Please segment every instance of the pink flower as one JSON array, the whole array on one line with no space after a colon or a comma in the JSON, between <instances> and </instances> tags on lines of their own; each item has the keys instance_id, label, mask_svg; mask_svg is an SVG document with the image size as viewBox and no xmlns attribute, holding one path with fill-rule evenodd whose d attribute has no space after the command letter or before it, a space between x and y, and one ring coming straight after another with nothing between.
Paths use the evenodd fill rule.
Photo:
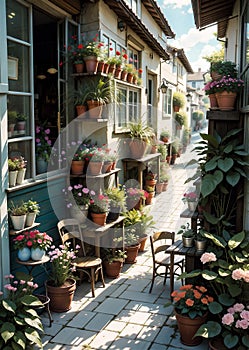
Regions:
<instances>
[{"instance_id":1,"label":"pink flower","mask_svg":"<svg viewBox=\"0 0 249 350\"><path fill-rule=\"evenodd\" d=\"M244 270L240 269L237 269L233 271L232 274L232 278L235 280L239 280L243 278L244 278Z\"/></svg>"},{"instance_id":2,"label":"pink flower","mask_svg":"<svg viewBox=\"0 0 249 350\"><path fill-rule=\"evenodd\" d=\"M245 308L243 304L237 303L235 304L234 304L233 308L235 312L240 312L244 310L244 308Z\"/></svg>"},{"instance_id":3,"label":"pink flower","mask_svg":"<svg viewBox=\"0 0 249 350\"><path fill-rule=\"evenodd\" d=\"M201 259L200 257L200 261L204 264L208 262L216 261L217 259L214 253L210 252L212 253L206 253L202 254Z\"/></svg>"},{"instance_id":4,"label":"pink flower","mask_svg":"<svg viewBox=\"0 0 249 350\"><path fill-rule=\"evenodd\" d=\"M228 313L229 314L225 314L222 318L222 323L229 326L234 322L234 318L232 314Z\"/></svg>"},{"instance_id":5,"label":"pink flower","mask_svg":"<svg viewBox=\"0 0 249 350\"><path fill-rule=\"evenodd\" d=\"M243 310L241 313L241 318L247 320L249 323L249 311Z\"/></svg>"},{"instance_id":6,"label":"pink flower","mask_svg":"<svg viewBox=\"0 0 249 350\"><path fill-rule=\"evenodd\" d=\"M235 325L236 329L237 328L247 329L249 325L249 322L246 320L237 320L236 324Z\"/></svg>"}]
</instances>

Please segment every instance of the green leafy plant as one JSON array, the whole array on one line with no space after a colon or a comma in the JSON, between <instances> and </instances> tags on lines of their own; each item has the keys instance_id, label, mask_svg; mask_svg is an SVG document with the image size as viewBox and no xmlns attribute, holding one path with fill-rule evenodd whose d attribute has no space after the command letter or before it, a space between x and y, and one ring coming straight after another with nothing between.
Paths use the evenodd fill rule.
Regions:
<instances>
[{"instance_id":1,"label":"green leafy plant","mask_svg":"<svg viewBox=\"0 0 249 350\"><path fill-rule=\"evenodd\" d=\"M160 140L164 141L165 137L167 139L169 139L171 135L169 131L167 130L162 130L160 134Z\"/></svg>"},{"instance_id":2,"label":"green leafy plant","mask_svg":"<svg viewBox=\"0 0 249 350\"><path fill-rule=\"evenodd\" d=\"M120 211L122 212L125 210L126 206L126 194L124 189L123 189L119 186L120 187L116 187L110 188L105 191L110 201L110 207L115 208L120 207Z\"/></svg>"},{"instance_id":3,"label":"green leafy plant","mask_svg":"<svg viewBox=\"0 0 249 350\"><path fill-rule=\"evenodd\" d=\"M8 110L8 124L15 124L15 123L17 119L17 112L14 110L10 111L12 110Z\"/></svg>"},{"instance_id":4,"label":"green leafy plant","mask_svg":"<svg viewBox=\"0 0 249 350\"><path fill-rule=\"evenodd\" d=\"M24 205L29 213L36 213L38 215L40 212L40 206L37 201L29 200L28 201L24 203Z\"/></svg>"},{"instance_id":5,"label":"green leafy plant","mask_svg":"<svg viewBox=\"0 0 249 350\"><path fill-rule=\"evenodd\" d=\"M195 110L192 114L192 116L193 120L197 121L197 122L202 120L204 118L204 114L203 111L199 110Z\"/></svg>"},{"instance_id":6,"label":"green leafy plant","mask_svg":"<svg viewBox=\"0 0 249 350\"><path fill-rule=\"evenodd\" d=\"M130 138L135 139L137 139L145 142L149 144L150 144L153 139L155 136L155 134L154 129L143 123L141 119L137 122L133 122L129 123L128 127L129 129L129 134Z\"/></svg>"},{"instance_id":7,"label":"green leafy plant","mask_svg":"<svg viewBox=\"0 0 249 350\"><path fill-rule=\"evenodd\" d=\"M18 112L16 120L19 121L26 121L28 118L29 117L25 114L19 113Z\"/></svg>"},{"instance_id":8,"label":"green leafy plant","mask_svg":"<svg viewBox=\"0 0 249 350\"><path fill-rule=\"evenodd\" d=\"M10 214L10 215L15 216L19 216L27 214L27 209L24 202L23 202L20 204L16 204L12 201L9 206L8 210Z\"/></svg>"},{"instance_id":9,"label":"green leafy plant","mask_svg":"<svg viewBox=\"0 0 249 350\"><path fill-rule=\"evenodd\" d=\"M236 193L238 189L239 184L242 179L247 179L246 169L248 168L249 164L246 158L249 154L244 150L244 146L240 144L239 135L242 129L236 129L229 131L222 139L216 131L214 135L200 134L202 141L198 142L195 149L199 158L189 162L188 164L200 164L197 172L191 179L187 179L186 182L196 179L201 177L201 200L200 205L205 206L209 202L210 212L204 211L204 218L210 225L211 232L223 236L223 229L230 229L234 224L234 215L237 202L241 197L240 192Z\"/></svg>"},{"instance_id":10,"label":"green leafy plant","mask_svg":"<svg viewBox=\"0 0 249 350\"><path fill-rule=\"evenodd\" d=\"M123 262L126 257L127 257L126 252L120 249L110 248L109 249L105 249L104 256L104 260L110 263L117 261Z\"/></svg>"},{"instance_id":11,"label":"green leafy plant","mask_svg":"<svg viewBox=\"0 0 249 350\"><path fill-rule=\"evenodd\" d=\"M219 61L215 62L211 62L210 68L210 72L216 72L221 75L223 76L227 76L228 75L232 77L236 77L237 76L237 72L236 65L234 62L230 61Z\"/></svg>"},{"instance_id":12,"label":"green leafy plant","mask_svg":"<svg viewBox=\"0 0 249 350\"><path fill-rule=\"evenodd\" d=\"M0 349L28 349L28 347L35 343L40 348L42 348L42 344L40 335L43 331L43 327L39 317L34 307L40 307L43 305L37 297L32 292L39 286L31 281L15 280L13 274L5 277L10 282L4 286L8 293L6 297L2 297L0 301ZM1 291L0 295L4 295Z\"/></svg>"},{"instance_id":13,"label":"green leafy plant","mask_svg":"<svg viewBox=\"0 0 249 350\"><path fill-rule=\"evenodd\" d=\"M185 125L186 121L186 115L182 112L176 112L174 117L177 124L181 126Z\"/></svg>"},{"instance_id":14,"label":"green leafy plant","mask_svg":"<svg viewBox=\"0 0 249 350\"><path fill-rule=\"evenodd\" d=\"M182 234L182 236L187 238L194 237L195 235L195 233L191 228L189 223L186 223L186 225L181 225L180 230L176 233L178 234Z\"/></svg>"},{"instance_id":15,"label":"green leafy plant","mask_svg":"<svg viewBox=\"0 0 249 350\"><path fill-rule=\"evenodd\" d=\"M87 100L93 100L105 105L111 102L117 101L117 95L114 84L111 80L103 81L105 80L101 79L97 80L93 79L89 81L87 89L88 91L85 96L86 101Z\"/></svg>"},{"instance_id":16,"label":"green leafy plant","mask_svg":"<svg viewBox=\"0 0 249 350\"><path fill-rule=\"evenodd\" d=\"M105 213L109 211L110 203L109 197L107 195L99 194L91 197L93 198L91 199L89 208L91 212L96 213Z\"/></svg>"},{"instance_id":17,"label":"green leafy plant","mask_svg":"<svg viewBox=\"0 0 249 350\"><path fill-rule=\"evenodd\" d=\"M184 94L180 92L177 91L173 93L173 106L177 106L178 107L183 108L186 102L186 99Z\"/></svg>"}]
</instances>

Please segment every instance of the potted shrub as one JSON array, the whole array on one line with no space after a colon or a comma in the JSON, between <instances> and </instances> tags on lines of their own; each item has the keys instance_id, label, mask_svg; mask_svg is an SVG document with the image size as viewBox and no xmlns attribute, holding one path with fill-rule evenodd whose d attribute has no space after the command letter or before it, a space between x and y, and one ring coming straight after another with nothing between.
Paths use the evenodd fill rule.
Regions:
<instances>
[{"instance_id":1,"label":"potted shrub","mask_svg":"<svg viewBox=\"0 0 249 350\"><path fill-rule=\"evenodd\" d=\"M126 195L125 190L120 187L115 187L108 189L105 191L110 201L110 207L109 212L107 218L107 222L111 222L117 220L121 212L124 212L126 208Z\"/></svg>"},{"instance_id":2,"label":"potted shrub","mask_svg":"<svg viewBox=\"0 0 249 350\"><path fill-rule=\"evenodd\" d=\"M182 235L182 240L184 248L185 247L192 247L194 244L195 233L191 228L189 223L186 223L186 225L181 225L180 230L176 233Z\"/></svg>"},{"instance_id":3,"label":"potted shrub","mask_svg":"<svg viewBox=\"0 0 249 350\"><path fill-rule=\"evenodd\" d=\"M201 343L202 339L200 336L196 337L195 335L198 330L200 326L204 324L206 320L208 315L209 307L213 301L213 298L208 293L207 288L201 285L195 285L197 286L191 285L184 285L178 290L173 291L171 295L173 298L173 304L175 312L177 323L178 328L181 336L181 343L188 346L195 346Z\"/></svg>"},{"instance_id":4,"label":"potted shrub","mask_svg":"<svg viewBox=\"0 0 249 350\"><path fill-rule=\"evenodd\" d=\"M102 173L102 170L105 157L105 154L102 149L98 148L98 149L96 148L91 150L91 153L88 153L89 163L88 162L87 173L89 175L98 175Z\"/></svg>"},{"instance_id":5,"label":"potted shrub","mask_svg":"<svg viewBox=\"0 0 249 350\"><path fill-rule=\"evenodd\" d=\"M182 93L177 91L173 93L173 108L175 112L178 112L181 107L182 109L185 105L186 101L185 95Z\"/></svg>"},{"instance_id":6,"label":"potted shrub","mask_svg":"<svg viewBox=\"0 0 249 350\"><path fill-rule=\"evenodd\" d=\"M38 201L29 200L28 201L24 203L24 207L25 206L27 211L26 218L26 227L31 227L34 223L37 215L39 215L40 211L40 205L36 202Z\"/></svg>"},{"instance_id":7,"label":"potted shrub","mask_svg":"<svg viewBox=\"0 0 249 350\"><path fill-rule=\"evenodd\" d=\"M201 126L201 122L204 118L204 114L203 111L199 110L195 110L192 114L192 118L195 122L196 124L195 129L198 130Z\"/></svg>"},{"instance_id":8,"label":"potted shrub","mask_svg":"<svg viewBox=\"0 0 249 350\"><path fill-rule=\"evenodd\" d=\"M11 204L8 210L10 215L11 220L14 230L20 230L24 229L26 221L26 218L27 210L23 201L22 204L14 204L12 201Z\"/></svg>"},{"instance_id":9,"label":"potted shrub","mask_svg":"<svg viewBox=\"0 0 249 350\"><path fill-rule=\"evenodd\" d=\"M196 235L195 236L195 246L197 251L199 252L203 252L205 250L206 246L207 240L204 234L208 232L201 228L200 227Z\"/></svg>"},{"instance_id":10,"label":"potted shrub","mask_svg":"<svg viewBox=\"0 0 249 350\"><path fill-rule=\"evenodd\" d=\"M108 248L110 249L105 249L103 261L103 263L105 270L106 275L110 278L118 278L122 269L123 263L126 257L127 257L126 252L120 249L114 248Z\"/></svg>"},{"instance_id":11,"label":"potted shrub","mask_svg":"<svg viewBox=\"0 0 249 350\"><path fill-rule=\"evenodd\" d=\"M155 133L153 129L142 122L141 118L140 121L136 122L132 122L128 124L129 132L129 136L131 139L131 141L129 145L131 153L132 158L138 159L144 156L144 154L148 151L148 147L155 136Z\"/></svg>"},{"instance_id":12,"label":"potted shrub","mask_svg":"<svg viewBox=\"0 0 249 350\"><path fill-rule=\"evenodd\" d=\"M8 110L8 137L10 137L14 136L14 130L17 118L17 112L14 110Z\"/></svg>"},{"instance_id":13,"label":"potted shrub","mask_svg":"<svg viewBox=\"0 0 249 350\"><path fill-rule=\"evenodd\" d=\"M3 292L0 292L0 307L1 311L0 316L0 322L1 326L0 331L0 349L24 349L33 348L34 342L38 348L43 348L40 333L43 333L43 328L41 320L35 309L44 305L41 302L33 293L38 286L38 285L31 281L18 280L14 280L14 276L10 275L5 277L9 282L4 287L7 292L5 296Z\"/></svg>"},{"instance_id":14,"label":"potted shrub","mask_svg":"<svg viewBox=\"0 0 249 350\"><path fill-rule=\"evenodd\" d=\"M132 209L132 208L136 209L140 209L140 208L142 205L143 200L145 200L145 191L139 188L134 188L130 187L125 190L126 194L126 202L128 210Z\"/></svg>"}]
</instances>

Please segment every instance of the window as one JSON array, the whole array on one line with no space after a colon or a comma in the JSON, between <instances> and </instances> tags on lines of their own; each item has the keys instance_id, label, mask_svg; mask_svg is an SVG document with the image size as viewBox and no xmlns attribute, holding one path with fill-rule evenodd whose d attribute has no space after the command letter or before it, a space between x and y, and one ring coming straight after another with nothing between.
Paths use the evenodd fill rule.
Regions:
<instances>
[{"instance_id":1,"label":"window","mask_svg":"<svg viewBox=\"0 0 249 350\"><path fill-rule=\"evenodd\" d=\"M129 87L126 88L122 86L118 86L118 87L120 94L120 102L117 106L116 115L115 131L122 131L123 128L127 127L128 123L132 121L137 121L139 120L140 108L140 91L137 89Z\"/></svg>"},{"instance_id":2,"label":"window","mask_svg":"<svg viewBox=\"0 0 249 350\"><path fill-rule=\"evenodd\" d=\"M163 118L166 118L171 116L172 112L172 90L170 89L168 89L166 93L167 94L162 94L163 98Z\"/></svg>"},{"instance_id":3,"label":"window","mask_svg":"<svg viewBox=\"0 0 249 350\"><path fill-rule=\"evenodd\" d=\"M137 70L139 69L140 65L140 56L138 51L131 48L130 49L129 47L128 52L129 63L134 65Z\"/></svg>"},{"instance_id":4,"label":"window","mask_svg":"<svg viewBox=\"0 0 249 350\"><path fill-rule=\"evenodd\" d=\"M140 15L139 6L138 8L139 2L141 0L125 0L126 2L130 7L135 14Z\"/></svg>"}]
</instances>

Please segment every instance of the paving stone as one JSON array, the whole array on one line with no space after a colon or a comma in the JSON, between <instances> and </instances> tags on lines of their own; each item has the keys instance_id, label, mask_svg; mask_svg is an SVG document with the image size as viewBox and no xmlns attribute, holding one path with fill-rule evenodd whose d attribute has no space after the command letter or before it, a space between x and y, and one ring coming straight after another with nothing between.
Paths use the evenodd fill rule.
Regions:
<instances>
[{"instance_id":1,"label":"paving stone","mask_svg":"<svg viewBox=\"0 0 249 350\"><path fill-rule=\"evenodd\" d=\"M143 325L145 324L150 315L150 314L142 312L136 311L137 312L133 312L135 313L130 317L129 322L132 323Z\"/></svg>"},{"instance_id":2,"label":"paving stone","mask_svg":"<svg viewBox=\"0 0 249 350\"><path fill-rule=\"evenodd\" d=\"M123 309L128 302L126 301L128 300L121 299L117 299L110 297L112 298L106 298L108 299L104 300L102 304L98 306L95 310L97 312L101 312L109 314L116 315ZM123 296L122 297L123 299Z\"/></svg>"},{"instance_id":3,"label":"paving stone","mask_svg":"<svg viewBox=\"0 0 249 350\"><path fill-rule=\"evenodd\" d=\"M125 328L124 328L120 334L120 337L126 337L124 338L134 339L136 338L138 333L142 330L143 327L140 325L130 323L128 324L127 324Z\"/></svg>"},{"instance_id":4,"label":"paving stone","mask_svg":"<svg viewBox=\"0 0 249 350\"><path fill-rule=\"evenodd\" d=\"M171 336L174 334L174 330L175 329L166 326L162 327L159 333L155 339L154 341L155 343L164 344L162 345L170 344L171 340Z\"/></svg>"},{"instance_id":5,"label":"paving stone","mask_svg":"<svg viewBox=\"0 0 249 350\"><path fill-rule=\"evenodd\" d=\"M96 334L95 332L88 331L75 328L68 327L64 327L52 340L52 343L62 344L66 345L77 346L88 345Z\"/></svg>"},{"instance_id":6,"label":"paving stone","mask_svg":"<svg viewBox=\"0 0 249 350\"><path fill-rule=\"evenodd\" d=\"M83 328L96 314L96 312L89 311L83 310L82 309L73 319L73 320L68 323L69 328L70 327Z\"/></svg>"},{"instance_id":7,"label":"paving stone","mask_svg":"<svg viewBox=\"0 0 249 350\"><path fill-rule=\"evenodd\" d=\"M108 323L113 319L113 315L110 315L101 313L97 313L91 320L90 322L85 325L84 329L89 330L96 331L100 331L107 326Z\"/></svg>"},{"instance_id":8,"label":"paving stone","mask_svg":"<svg viewBox=\"0 0 249 350\"><path fill-rule=\"evenodd\" d=\"M90 344L90 348L101 350L104 349L109 349L112 343L117 337L118 333L106 330L102 330L104 331L99 332L92 342Z\"/></svg>"},{"instance_id":9,"label":"paving stone","mask_svg":"<svg viewBox=\"0 0 249 350\"><path fill-rule=\"evenodd\" d=\"M119 338L121 339L116 339L114 343L111 345L109 349L112 350L145 350L149 349L150 345L150 343L142 340L137 340L139 339L134 340L126 338Z\"/></svg>"},{"instance_id":10,"label":"paving stone","mask_svg":"<svg viewBox=\"0 0 249 350\"><path fill-rule=\"evenodd\" d=\"M142 339L150 342L154 342L153 341L159 332L159 328L155 327L156 326L152 327L144 326L137 336L137 339Z\"/></svg>"},{"instance_id":11,"label":"paving stone","mask_svg":"<svg viewBox=\"0 0 249 350\"><path fill-rule=\"evenodd\" d=\"M122 298L125 299L130 300L134 300L148 302L152 302L152 303L157 299L157 295L150 294L146 293L138 293L134 291L126 291L122 294Z\"/></svg>"},{"instance_id":12,"label":"paving stone","mask_svg":"<svg viewBox=\"0 0 249 350\"><path fill-rule=\"evenodd\" d=\"M115 321L111 321L106 327L105 330L108 330L117 332L121 332L123 330L127 323L125 322L118 321L114 320Z\"/></svg>"}]
</instances>

